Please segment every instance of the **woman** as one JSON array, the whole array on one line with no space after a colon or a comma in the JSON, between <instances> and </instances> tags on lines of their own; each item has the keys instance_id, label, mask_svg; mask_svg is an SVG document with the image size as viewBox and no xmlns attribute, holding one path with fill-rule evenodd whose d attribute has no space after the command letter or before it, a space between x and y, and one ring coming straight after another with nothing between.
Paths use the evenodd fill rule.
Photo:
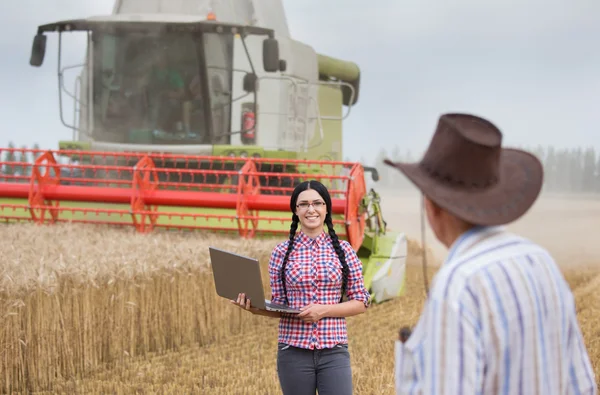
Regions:
<instances>
[{"instance_id":1,"label":"woman","mask_svg":"<svg viewBox=\"0 0 600 395\"><path fill-rule=\"evenodd\" d=\"M270 283L273 302L287 305L302 310L299 314L269 312L253 308L250 301L241 293L233 303L255 314L280 318L278 339L277 370L283 394L315 394L318 389L319 395L334 394L343 395L352 393L352 378L345 317L356 315L365 312L369 304L370 296L364 285L362 266L355 252L347 241L339 240L334 230L331 214L332 208L331 199L326 187L317 181L306 181L296 187L291 197L290 208L293 214L288 241L278 244L272 252L269 264ZM324 230L324 223L328 228L328 234ZM300 232L296 233L299 224Z\"/></svg>"}]
</instances>

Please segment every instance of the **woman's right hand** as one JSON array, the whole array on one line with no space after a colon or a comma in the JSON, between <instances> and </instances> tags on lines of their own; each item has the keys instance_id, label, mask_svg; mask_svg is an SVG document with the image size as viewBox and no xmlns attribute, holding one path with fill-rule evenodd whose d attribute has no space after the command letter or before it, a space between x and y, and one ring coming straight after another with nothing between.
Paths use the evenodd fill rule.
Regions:
<instances>
[{"instance_id":1,"label":"woman's right hand","mask_svg":"<svg viewBox=\"0 0 600 395\"><path fill-rule=\"evenodd\" d=\"M260 310L256 308L251 306L251 302L249 298L248 299L246 298L244 293L239 293L241 294L238 294L237 300L230 300L231 303L245 310L249 311L253 314L257 314Z\"/></svg>"}]
</instances>

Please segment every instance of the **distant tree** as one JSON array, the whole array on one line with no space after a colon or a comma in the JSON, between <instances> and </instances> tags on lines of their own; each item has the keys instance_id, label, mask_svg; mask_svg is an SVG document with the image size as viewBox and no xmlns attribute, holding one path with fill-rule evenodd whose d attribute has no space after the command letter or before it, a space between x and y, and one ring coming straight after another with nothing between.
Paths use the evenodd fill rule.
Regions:
<instances>
[{"instance_id":1,"label":"distant tree","mask_svg":"<svg viewBox=\"0 0 600 395\"><path fill-rule=\"evenodd\" d=\"M16 156L13 150L14 150L15 147L13 142L11 141L8 145L8 149L5 153L4 161L7 162L15 162L16 160ZM13 175L15 171L14 166L5 164L4 166L3 173L7 175Z\"/></svg>"},{"instance_id":2,"label":"distant tree","mask_svg":"<svg viewBox=\"0 0 600 395\"><path fill-rule=\"evenodd\" d=\"M23 145L19 154L18 162L20 162L24 164L28 164L30 163L30 159L28 154L27 147ZM21 164L20 169L22 175L30 175L31 166L27 165L22 165Z\"/></svg>"},{"instance_id":3,"label":"distant tree","mask_svg":"<svg viewBox=\"0 0 600 395\"><path fill-rule=\"evenodd\" d=\"M596 192L599 192L600 194L600 155L599 153L596 166L595 177Z\"/></svg>"},{"instance_id":4,"label":"distant tree","mask_svg":"<svg viewBox=\"0 0 600 395\"><path fill-rule=\"evenodd\" d=\"M545 172L544 180L545 188L550 191L555 191L557 188L557 160L554 147L548 146L547 153L544 162L544 174Z\"/></svg>"},{"instance_id":5,"label":"distant tree","mask_svg":"<svg viewBox=\"0 0 600 395\"><path fill-rule=\"evenodd\" d=\"M364 157L365 156L361 156L359 162L360 163L364 166L369 166L369 164L368 163Z\"/></svg>"},{"instance_id":6,"label":"distant tree","mask_svg":"<svg viewBox=\"0 0 600 395\"><path fill-rule=\"evenodd\" d=\"M582 191L582 184L583 164L582 157L583 157L581 148L577 148L570 151L570 156L569 160L570 164L570 181L571 191L576 193Z\"/></svg>"},{"instance_id":7,"label":"distant tree","mask_svg":"<svg viewBox=\"0 0 600 395\"><path fill-rule=\"evenodd\" d=\"M545 151L543 146L539 145L534 149L532 150L527 150L537 157L543 165L545 162Z\"/></svg>"},{"instance_id":8,"label":"distant tree","mask_svg":"<svg viewBox=\"0 0 600 395\"><path fill-rule=\"evenodd\" d=\"M393 171L389 166L385 165L388 169L389 180L389 184L394 187L399 187L402 183L402 178L398 171ZM400 147L396 144L393 149L389 157L392 161L397 162L402 160Z\"/></svg>"},{"instance_id":9,"label":"distant tree","mask_svg":"<svg viewBox=\"0 0 600 395\"><path fill-rule=\"evenodd\" d=\"M558 152L557 157L557 169L556 173L557 177L557 191L562 192L566 192L570 191L570 166L569 155L568 150L563 149Z\"/></svg>"},{"instance_id":10,"label":"distant tree","mask_svg":"<svg viewBox=\"0 0 600 395\"><path fill-rule=\"evenodd\" d=\"M375 162L375 166L379 172L380 178L380 184L386 186L391 185L390 177L390 172L388 171L389 167L384 164L384 160L389 157L385 149L386 148L381 148L376 157Z\"/></svg>"},{"instance_id":11,"label":"distant tree","mask_svg":"<svg viewBox=\"0 0 600 395\"><path fill-rule=\"evenodd\" d=\"M20 163L27 163L28 161L27 156L26 147L22 146L20 150L16 150L14 154L14 161ZM21 176L25 175L25 170L27 167L20 164L17 164L13 166L14 172L15 175L19 175Z\"/></svg>"},{"instance_id":12,"label":"distant tree","mask_svg":"<svg viewBox=\"0 0 600 395\"><path fill-rule=\"evenodd\" d=\"M586 192L592 192L596 190L596 153L594 148L591 147L586 149L583 159L582 179L583 189Z\"/></svg>"},{"instance_id":13,"label":"distant tree","mask_svg":"<svg viewBox=\"0 0 600 395\"><path fill-rule=\"evenodd\" d=\"M22 163L29 163L29 157L27 147L23 145L21 148L21 151L19 151L19 157L18 161Z\"/></svg>"},{"instance_id":14,"label":"distant tree","mask_svg":"<svg viewBox=\"0 0 600 395\"><path fill-rule=\"evenodd\" d=\"M33 155L33 161L35 162L40 155L41 157L41 153L39 152L34 152ZM33 147L34 150L40 150L40 147L38 143L35 143Z\"/></svg>"}]
</instances>

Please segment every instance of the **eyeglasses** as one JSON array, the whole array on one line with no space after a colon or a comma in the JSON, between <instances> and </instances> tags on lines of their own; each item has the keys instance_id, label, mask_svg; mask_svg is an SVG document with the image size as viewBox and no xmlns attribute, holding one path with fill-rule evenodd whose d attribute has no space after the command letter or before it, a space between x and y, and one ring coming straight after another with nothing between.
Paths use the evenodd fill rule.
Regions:
<instances>
[{"instance_id":1,"label":"eyeglasses","mask_svg":"<svg viewBox=\"0 0 600 395\"><path fill-rule=\"evenodd\" d=\"M319 209L325 206L325 203L322 201L315 201L311 203L306 202L298 203L296 207L302 210L306 210L312 205L314 209Z\"/></svg>"}]
</instances>

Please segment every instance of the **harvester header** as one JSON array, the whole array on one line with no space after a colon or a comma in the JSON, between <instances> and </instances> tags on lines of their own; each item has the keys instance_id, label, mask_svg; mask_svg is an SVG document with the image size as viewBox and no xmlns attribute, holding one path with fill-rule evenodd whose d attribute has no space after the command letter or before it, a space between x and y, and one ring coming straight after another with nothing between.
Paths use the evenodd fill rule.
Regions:
<instances>
[{"instance_id":1,"label":"harvester header","mask_svg":"<svg viewBox=\"0 0 600 395\"><path fill-rule=\"evenodd\" d=\"M244 237L251 237L264 233L288 233L291 215L289 209L289 199L295 185L307 179L315 179L330 187L333 201L333 218L342 231L340 236L347 237L357 250L363 241L366 211L362 204L366 196L363 167L359 163L344 162L227 157L198 156L152 153L114 153L90 151L66 151L16 150L2 152L5 157L28 155L37 159L32 163L1 161L0 166L4 168L4 175L0 176L0 197L11 200L0 202L0 218L7 220L32 221L39 223L71 222L104 223L135 226L137 230L147 232L159 227L235 232ZM97 203L93 208L88 203Z\"/></svg>"},{"instance_id":2,"label":"harvester header","mask_svg":"<svg viewBox=\"0 0 600 395\"><path fill-rule=\"evenodd\" d=\"M407 243L404 234L387 230L381 214L378 195L372 190L366 191L364 168L360 163L338 161L292 160L271 158L207 157L157 153L125 153L67 150L1 149L0 155L0 220L6 223L19 222L34 222L42 225L64 222L131 226L141 232L151 232L158 228L223 232L249 238L288 234L291 215L289 204L292 191L297 184L306 180L318 180L328 187L332 198L332 218L340 238L347 239L363 261L366 285L374 289L376 302L397 296L402 291ZM25 156L36 158L33 162L22 161Z\"/></svg>"}]
</instances>

